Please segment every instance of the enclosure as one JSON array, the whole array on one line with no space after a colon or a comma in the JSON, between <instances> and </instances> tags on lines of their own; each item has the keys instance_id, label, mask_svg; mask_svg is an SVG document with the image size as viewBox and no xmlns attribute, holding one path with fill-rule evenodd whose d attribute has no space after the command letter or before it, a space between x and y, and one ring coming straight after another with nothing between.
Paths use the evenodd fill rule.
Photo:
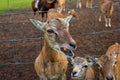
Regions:
<instances>
[{"instance_id":1,"label":"enclosure","mask_svg":"<svg viewBox=\"0 0 120 80\"><path fill-rule=\"evenodd\" d=\"M18 10L12 10L8 9L8 12L7 12L0 14L0 80L39 80L38 76L36 74L34 67L34 62L39 53L40 52L43 45L43 36L42 32L37 29L30 23L29 19L33 18L33 13L31 7L30 8ZM75 1L73 0L72 1L68 0L66 6L66 11L67 11L74 8L78 15L78 16L72 19L70 23L70 33L77 43L77 49L75 52L74 50L75 56L84 56L91 55L96 56L100 55L105 54L106 51L108 47L116 42L120 43L120 1L118 0L116 0L115 9L112 16L112 27L105 27L104 24L105 24L104 19L102 22L98 22L98 16L100 13L100 11L97 2L100 0L95 0L92 10L84 7L80 9L76 9L76 0ZM70 63L67 72L67 80L73 80L70 78L70 74L72 67ZM24 1L26 0L22 0Z\"/></svg>"}]
</instances>

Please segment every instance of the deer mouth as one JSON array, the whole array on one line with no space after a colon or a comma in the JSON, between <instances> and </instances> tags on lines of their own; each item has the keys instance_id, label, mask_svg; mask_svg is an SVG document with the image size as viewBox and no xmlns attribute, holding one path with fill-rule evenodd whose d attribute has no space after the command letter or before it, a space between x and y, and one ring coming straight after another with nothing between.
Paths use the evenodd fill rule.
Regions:
<instances>
[{"instance_id":1,"label":"deer mouth","mask_svg":"<svg viewBox=\"0 0 120 80\"><path fill-rule=\"evenodd\" d=\"M67 48L63 47L61 47L61 51L68 57L73 57L74 55L73 51Z\"/></svg>"}]
</instances>

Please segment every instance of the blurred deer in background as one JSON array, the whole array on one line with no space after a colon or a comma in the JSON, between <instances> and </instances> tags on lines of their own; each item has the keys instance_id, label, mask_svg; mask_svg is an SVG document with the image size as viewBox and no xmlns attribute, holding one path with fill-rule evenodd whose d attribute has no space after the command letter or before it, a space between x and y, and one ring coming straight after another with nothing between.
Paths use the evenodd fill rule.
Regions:
<instances>
[{"instance_id":1,"label":"blurred deer in background","mask_svg":"<svg viewBox=\"0 0 120 80\"><path fill-rule=\"evenodd\" d=\"M32 8L34 13L34 19L38 18L37 17L36 11L37 13L37 10L40 15L41 19L39 20L44 21L45 21L45 20L47 17L47 11L51 8L55 8L55 4L57 3L57 0L33 0L32 4Z\"/></svg>"},{"instance_id":2,"label":"blurred deer in background","mask_svg":"<svg viewBox=\"0 0 120 80\"><path fill-rule=\"evenodd\" d=\"M110 0L101 0L99 4L100 6L101 13L99 17L99 22L101 22L101 18L103 14L103 16L105 21L105 26L107 27L111 27L111 17L114 10L114 5L112 1Z\"/></svg>"},{"instance_id":3,"label":"blurred deer in background","mask_svg":"<svg viewBox=\"0 0 120 80\"><path fill-rule=\"evenodd\" d=\"M94 0L77 0L76 7L77 8L82 8L82 7L85 1L85 7L88 8L92 8Z\"/></svg>"},{"instance_id":4,"label":"blurred deer in background","mask_svg":"<svg viewBox=\"0 0 120 80\"><path fill-rule=\"evenodd\" d=\"M71 15L71 16L76 17L77 17L77 12L73 9L69 11L67 12L69 13L63 14L64 13L59 13L56 9L52 8L54 9L49 9L47 15L48 16L47 20L53 19L56 18L64 18Z\"/></svg>"},{"instance_id":5,"label":"blurred deer in background","mask_svg":"<svg viewBox=\"0 0 120 80\"><path fill-rule=\"evenodd\" d=\"M57 0L58 12L61 13L63 11L65 11L66 0Z\"/></svg>"}]
</instances>

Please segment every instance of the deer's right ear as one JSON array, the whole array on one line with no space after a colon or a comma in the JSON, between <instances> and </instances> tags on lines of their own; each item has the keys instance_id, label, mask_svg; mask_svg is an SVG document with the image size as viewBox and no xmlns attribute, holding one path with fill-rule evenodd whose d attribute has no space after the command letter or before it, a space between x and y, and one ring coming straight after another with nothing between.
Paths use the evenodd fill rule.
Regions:
<instances>
[{"instance_id":1,"label":"deer's right ear","mask_svg":"<svg viewBox=\"0 0 120 80\"><path fill-rule=\"evenodd\" d=\"M44 31L44 28L46 24L45 22L41 22L38 20L30 19L30 22L37 28L43 31Z\"/></svg>"},{"instance_id":2,"label":"deer's right ear","mask_svg":"<svg viewBox=\"0 0 120 80\"><path fill-rule=\"evenodd\" d=\"M101 61L99 58L95 58L96 62L96 64L100 65L99 66L99 69L102 68Z\"/></svg>"},{"instance_id":3,"label":"deer's right ear","mask_svg":"<svg viewBox=\"0 0 120 80\"><path fill-rule=\"evenodd\" d=\"M72 17L72 15L68 16L63 20L67 23L69 23Z\"/></svg>"}]
</instances>

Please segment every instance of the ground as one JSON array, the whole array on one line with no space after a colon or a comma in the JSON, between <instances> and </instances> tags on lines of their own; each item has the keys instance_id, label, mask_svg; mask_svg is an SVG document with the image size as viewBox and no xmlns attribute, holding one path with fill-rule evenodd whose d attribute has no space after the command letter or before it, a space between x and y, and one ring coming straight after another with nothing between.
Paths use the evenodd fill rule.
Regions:
<instances>
[{"instance_id":1,"label":"ground","mask_svg":"<svg viewBox=\"0 0 120 80\"><path fill-rule=\"evenodd\" d=\"M38 55L43 45L43 41L40 37L42 36L42 33L31 24L29 20L31 18L33 18L33 14L31 9L24 9L26 10L11 11L5 14L0 16L0 80L39 80L38 76L36 74L34 67L34 61ZM84 8L80 9L75 9L78 15L76 18L72 18L72 19L70 22L70 32L73 37L77 43L77 49L75 52L74 50L75 56L86 56L88 55L99 56L105 53L108 47L116 42L120 43L120 9L117 7L120 7L120 6L116 5L115 8L115 10L112 16L112 26L111 28L107 27L104 26L104 19L102 22L98 22L98 19L99 11L98 7L94 7L93 9L88 9ZM72 80L70 77L70 73L72 69L72 65L70 63L67 72L67 80ZM68 3L67 8L68 6L67 10L75 8L75 3ZM10 13L10 15L6 15L9 13Z\"/></svg>"}]
</instances>

